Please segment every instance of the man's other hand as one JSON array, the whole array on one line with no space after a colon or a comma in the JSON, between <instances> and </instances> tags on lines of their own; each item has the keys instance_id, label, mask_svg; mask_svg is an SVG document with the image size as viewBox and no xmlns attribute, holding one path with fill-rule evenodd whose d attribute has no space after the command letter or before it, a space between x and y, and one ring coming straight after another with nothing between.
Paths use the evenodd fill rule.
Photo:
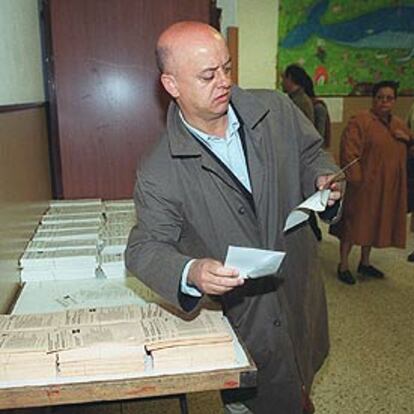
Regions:
<instances>
[{"instance_id":1,"label":"man's other hand","mask_svg":"<svg viewBox=\"0 0 414 414\"><path fill-rule=\"evenodd\" d=\"M328 206L332 206L337 201L342 198L344 189L344 180L340 181L335 180L336 174L330 175L323 175L318 177L316 181L316 185L318 190L329 189L331 190L328 200Z\"/></svg>"},{"instance_id":2,"label":"man's other hand","mask_svg":"<svg viewBox=\"0 0 414 414\"><path fill-rule=\"evenodd\" d=\"M230 291L236 287L244 284L244 279L239 277L239 272L235 269L227 267L224 267L222 263L213 259L206 258L204 259L197 259L191 264L187 280L188 283L198 288L202 292L206 294L217 295L222 295Z\"/></svg>"}]
</instances>

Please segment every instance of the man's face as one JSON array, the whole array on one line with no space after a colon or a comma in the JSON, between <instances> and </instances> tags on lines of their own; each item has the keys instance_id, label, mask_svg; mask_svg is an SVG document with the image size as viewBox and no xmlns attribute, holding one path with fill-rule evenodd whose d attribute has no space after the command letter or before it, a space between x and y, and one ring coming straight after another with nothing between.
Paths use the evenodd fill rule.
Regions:
<instances>
[{"instance_id":1,"label":"man's face","mask_svg":"<svg viewBox=\"0 0 414 414\"><path fill-rule=\"evenodd\" d=\"M379 89L377 93L373 98L373 108L374 112L375 112L381 116L386 116L391 113L395 103L395 98L394 90L389 87L385 87Z\"/></svg>"},{"instance_id":2,"label":"man's face","mask_svg":"<svg viewBox=\"0 0 414 414\"><path fill-rule=\"evenodd\" d=\"M231 63L228 50L223 39L219 35L213 36L207 41L198 41L194 40L180 50L174 50L174 66L173 75L175 86L173 96L177 101L187 121L195 126L221 117L227 113L230 98L231 78Z\"/></svg>"}]
</instances>

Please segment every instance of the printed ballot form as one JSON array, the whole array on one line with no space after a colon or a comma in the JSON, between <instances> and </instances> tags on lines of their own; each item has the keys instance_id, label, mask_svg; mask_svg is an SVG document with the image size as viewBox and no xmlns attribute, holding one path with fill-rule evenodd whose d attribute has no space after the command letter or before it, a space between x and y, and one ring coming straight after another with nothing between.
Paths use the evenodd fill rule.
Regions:
<instances>
[{"instance_id":1,"label":"printed ballot form","mask_svg":"<svg viewBox=\"0 0 414 414\"><path fill-rule=\"evenodd\" d=\"M326 209L330 193L330 189L324 189L316 192L292 210L290 214L289 214L285 223L284 232L285 232L293 228L302 223L308 219L311 212L322 212Z\"/></svg>"}]
</instances>

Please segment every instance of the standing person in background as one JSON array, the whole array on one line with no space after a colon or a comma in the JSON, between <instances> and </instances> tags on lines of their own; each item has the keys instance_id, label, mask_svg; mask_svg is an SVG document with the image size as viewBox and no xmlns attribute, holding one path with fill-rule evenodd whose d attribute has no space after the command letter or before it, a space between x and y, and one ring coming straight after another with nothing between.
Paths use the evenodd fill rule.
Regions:
<instances>
[{"instance_id":1,"label":"standing person in background","mask_svg":"<svg viewBox=\"0 0 414 414\"><path fill-rule=\"evenodd\" d=\"M282 85L283 91L287 93L292 100L312 123L315 124L315 118L314 107L311 99L306 93L304 88L306 81L306 77L308 76L305 71L302 67L296 64L288 65L282 75Z\"/></svg>"},{"instance_id":2,"label":"standing person in background","mask_svg":"<svg viewBox=\"0 0 414 414\"><path fill-rule=\"evenodd\" d=\"M340 261L337 272L338 279L347 284L353 284L357 281L349 269L348 258L353 245L361 246L360 262L357 270L361 275L374 278L384 278L384 273L370 264L371 248L395 247L404 249L406 240L406 217L407 205L406 170L407 150L411 137L411 133L403 121L392 114L397 94L397 83L392 81L383 81L374 85L372 95L372 105L371 110L363 112L351 118L341 137L340 154L341 167L353 161L359 159L351 168L346 171L347 186L342 219L330 228L330 232L340 238Z\"/></svg>"},{"instance_id":3,"label":"standing person in background","mask_svg":"<svg viewBox=\"0 0 414 414\"><path fill-rule=\"evenodd\" d=\"M305 92L311 99L313 104L314 110L314 123L315 127L318 131L322 137L324 142L324 148L329 148L331 140L331 125L329 113L328 109L325 102L321 99L317 98L314 91L314 84L312 79L306 72L306 76L304 76L304 83L303 87Z\"/></svg>"},{"instance_id":4,"label":"standing person in background","mask_svg":"<svg viewBox=\"0 0 414 414\"><path fill-rule=\"evenodd\" d=\"M282 85L283 91L287 93L292 100L312 123L316 127L315 120L316 122L314 104L310 95L306 92L306 88L309 88L309 82L313 83L309 76L303 68L296 64L288 65L282 75ZM312 211L309 216L309 224L318 241L322 241L322 232L318 225L316 214Z\"/></svg>"},{"instance_id":5,"label":"standing person in background","mask_svg":"<svg viewBox=\"0 0 414 414\"><path fill-rule=\"evenodd\" d=\"M173 99L169 106L165 133L138 173L134 196L139 221L131 231L125 256L128 269L173 306L186 312L195 311L205 296L213 295L221 304L225 314L246 345L258 368L257 388L242 390L229 390L223 394L226 413L285 414L300 414L313 412L308 396L315 372L319 369L329 348L326 302L323 283L319 276L317 246L308 226L302 226L288 233L283 232L284 223L291 210L317 189L330 187L329 210L337 208L341 192L340 183L330 181L338 168L321 148L322 140L314 128L286 97L274 91L245 91L231 84L231 61L228 49L221 34L207 24L189 21L173 24L162 33L157 44L157 58L163 86ZM284 251L286 255L277 273L256 279L241 279L238 270L223 265L229 245Z\"/></svg>"},{"instance_id":6,"label":"standing person in background","mask_svg":"<svg viewBox=\"0 0 414 414\"><path fill-rule=\"evenodd\" d=\"M411 147L409 156L407 162L407 180L408 202L408 212L411 212L411 216L412 224L414 221L414 147ZM414 103L413 103L407 116L407 125L410 129L414 137ZM414 251L408 255L407 260L410 262L414 262Z\"/></svg>"}]
</instances>

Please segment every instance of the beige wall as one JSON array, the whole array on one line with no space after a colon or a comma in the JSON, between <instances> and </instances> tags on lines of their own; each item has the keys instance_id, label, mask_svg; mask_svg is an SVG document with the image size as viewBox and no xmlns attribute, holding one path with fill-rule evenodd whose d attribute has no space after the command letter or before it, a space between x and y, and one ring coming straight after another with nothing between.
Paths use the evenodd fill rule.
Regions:
<instances>
[{"instance_id":1,"label":"beige wall","mask_svg":"<svg viewBox=\"0 0 414 414\"><path fill-rule=\"evenodd\" d=\"M41 60L41 50L37 0L0 0L0 26L1 30L0 43L0 105L44 101L43 82Z\"/></svg>"},{"instance_id":2,"label":"beige wall","mask_svg":"<svg viewBox=\"0 0 414 414\"><path fill-rule=\"evenodd\" d=\"M275 89L276 79L277 34L278 0L261 0L260 2L248 0L239 0L237 3L237 16L239 31L239 85L244 88L260 88Z\"/></svg>"},{"instance_id":3,"label":"beige wall","mask_svg":"<svg viewBox=\"0 0 414 414\"><path fill-rule=\"evenodd\" d=\"M48 156L47 131L46 126L45 111L42 107L0 114L0 313L6 311L15 294L19 283L18 260L29 238L32 234L42 214L46 208L47 202L51 197Z\"/></svg>"},{"instance_id":4,"label":"beige wall","mask_svg":"<svg viewBox=\"0 0 414 414\"><path fill-rule=\"evenodd\" d=\"M45 108L40 106L35 108L3 113L0 107L0 314L7 310L14 297L19 285L18 259L35 227L51 196L49 170L47 135L45 112ZM0 106L31 103L44 101L38 11L38 0L0 0L0 79Z\"/></svg>"}]
</instances>

